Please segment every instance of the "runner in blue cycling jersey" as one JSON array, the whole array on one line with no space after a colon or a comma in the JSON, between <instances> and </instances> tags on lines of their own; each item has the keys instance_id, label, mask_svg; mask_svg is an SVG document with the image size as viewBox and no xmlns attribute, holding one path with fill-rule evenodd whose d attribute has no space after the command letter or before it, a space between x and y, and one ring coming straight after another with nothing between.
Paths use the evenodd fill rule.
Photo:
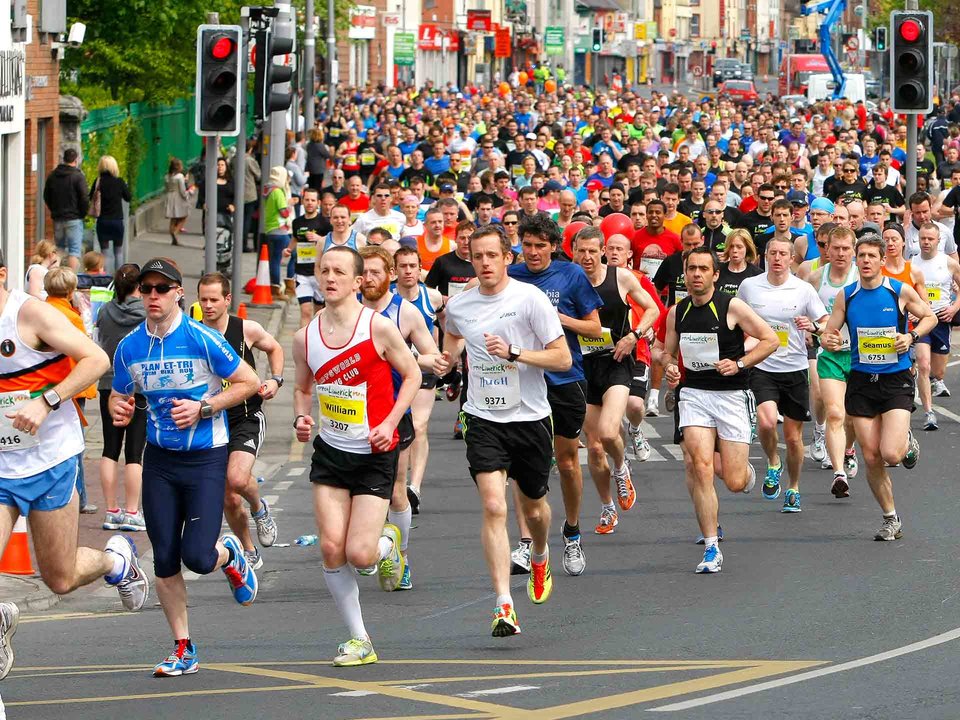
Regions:
<instances>
[{"instance_id":1,"label":"runner in blue cycling jersey","mask_svg":"<svg viewBox=\"0 0 960 720\"><path fill-rule=\"evenodd\" d=\"M258 585L255 574L244 558L243 549L237 537L229 533L218 539L222 520L227 458L228 429L225 410L254 395L260 385L254 370L237 355L222 336L185 316L178 305L183 295L181 273L170 260L159 258L147 262L138 278L148 319L119 343L115 356L115 373L109 405L114 424L124 427L134 415L134 389L146 397L148 414L147 441L143 465L143 509L149 537L153 547L157 593L177 644L173 653L154 668L155 676L175 676L197 672L199 664L188 626L186 586L180 564L199 574L207 574L222 567L238 603L249 606L256 598ZM221 390L223 379L230 382L229 388Z\"/></svg>"}]
</instances>

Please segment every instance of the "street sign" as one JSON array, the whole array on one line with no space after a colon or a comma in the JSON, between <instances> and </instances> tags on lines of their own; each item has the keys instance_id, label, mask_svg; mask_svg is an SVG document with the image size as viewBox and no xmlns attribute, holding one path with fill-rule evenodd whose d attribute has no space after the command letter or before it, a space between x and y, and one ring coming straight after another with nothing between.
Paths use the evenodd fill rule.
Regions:
<instances>
[{"instance_id":1,"label":"street sign","mask_svg":"<svg viewBox=\"0 0 960 720\"><path fill-rule=\"evenodd\" d=\"M565 51L565 28L558 26L546 26L544 34L544 50L547 55L562 55Z\"/></svg>"},{"instance_id":2,"label":"street sign","mask_svg":"<svg viewBox=\"0 0 960 720\"><path fill-rule=\"evenodd\" d=\"M510 58L512 53L510 32L509 28L504 27L500 27L496 30L495 39L495 58Z\"/></svg>"},{"instance_id":3,"label":"street sign","mask_svg":"<svg viewBox=\"0 0 960 720\"><path fill-rule=\"evenodd\" d=\"M699 77L703 75L703 69L700 65L696 65L692 67L692 73L695 77Z\"/></svg>"},{"instance_id":4,"label":"street sign","mask_svg":"<svg viewBox=\"0 0 960 720\"><path fill-rule=\"evenodd\" d=\"M414 33L410 32L397 32L394 36L394 61L397 66L413 66L415 63L415 51L416 37Z\"/></svg>"},{"instance_id":5,"label":"street sign","mask_svg":"<svg viewBox=\"0 0 960 720\"><path fill-rule=\"evenodd\" d=\"M475 10L467 10L467 29L479 32L489 32L492 28L492 15L491 10L483 10L477 9Z\"/></svg>"},{"instance_id":6,"label":"street sign","mask_svg":"<svg viewBox=\"0 0 960 720\"><path fill-rule=\"evenodd\" d=\"M400 13L394 13L381 13L382 24L386 27L394 26L395 27L401 25L401 18Z\"/></svg>"}]
</instances>

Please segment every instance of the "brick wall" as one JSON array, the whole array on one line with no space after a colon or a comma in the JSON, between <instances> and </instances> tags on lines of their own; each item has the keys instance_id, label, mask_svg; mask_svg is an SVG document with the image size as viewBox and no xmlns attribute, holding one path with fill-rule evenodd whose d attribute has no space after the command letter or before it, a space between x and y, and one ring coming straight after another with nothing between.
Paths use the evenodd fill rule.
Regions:
<instances>
[{"instance_id":1,"label":"brick wall","mask_svg":"<svg viewBox=\"0 0 960 720\"><path fill-rule=\"evenodd\" d=\"M364 42L367 49L368 65L367 81L377 85L385 82L388 69L386 65L387 50L386 45L386 31L380 18L380 14L387 11L387 0L360 0L358 4L373 6L377 8L377 18L376 37L368 41L352 41L344 36L338 37L337 48L337 56L339 63L339 77L341 85L348 85L350 76L350 62L351 54L355 52L354 43ZM389 72L393 72L393 68L389 68Z\"/></svg>"}]
</instances>

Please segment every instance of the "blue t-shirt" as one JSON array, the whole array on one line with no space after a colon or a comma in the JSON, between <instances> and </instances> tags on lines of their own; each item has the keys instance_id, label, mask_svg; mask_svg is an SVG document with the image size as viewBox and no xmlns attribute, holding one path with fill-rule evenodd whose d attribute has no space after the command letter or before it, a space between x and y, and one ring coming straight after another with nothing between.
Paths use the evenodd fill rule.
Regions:
<instances>
[{"instance_id":1,"label":"blue t-shirt","mask_svg":"<svg viewBox=\"0 0 960 720\"><path fill-rule=\"evenodd\" d=\"M552 261L546 269L537 273L531 272L525 264L515 264L508 267L508 275L517 280L534 285L545 293L559 313L578 319L603 306L603 302L581 267L573 263ZM561 372L544 371L547 385L557 386L585 379L583 370L582 355L576 333L567 329L563 329L572 357L571 369Z\"/></svg>"},{"instance_id":2,"label":"blue t-shirt","mask_svg":"<svg viewBox=\"0 0 960 720\"><path fill-rule=\"evenodd\" d=\"M130 396L135 390L145 395L147 402L147 441L159 447L170 450L202 450L226 445L229 437L226 412L220 412L208 419L199 419L195 425L183 430L178 429L171 416L174 399L201 401L221 392L223 379L230 377L243 362L221 334L200 324L181 313L166 336L161 338L150 335L144 322L120 341L115 354L112 390Z\"/></svg>"},{"instance_id":3,"label":"blue t-shirt","mask_svg":"<svg viewBox=\"0 0 960 720\"><path fill-rule=\"evenodd\" d=\"M893 348L894 335L907 332L907 319L900 307L899 299L902 282L885 276L880 285L872 289L864 289L858 281L843 288L846 306L846 323L851 339L851 369L868 374L889 374L909 370L912 364L908 353L898 354Z\"/></svg>"}]
</instances>

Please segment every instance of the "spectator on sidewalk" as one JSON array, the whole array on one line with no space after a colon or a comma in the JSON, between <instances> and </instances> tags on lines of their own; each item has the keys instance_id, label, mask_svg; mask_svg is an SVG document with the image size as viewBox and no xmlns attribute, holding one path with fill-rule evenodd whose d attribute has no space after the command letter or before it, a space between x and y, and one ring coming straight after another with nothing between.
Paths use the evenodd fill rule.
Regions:
<instances>
[{"instance_id":1,"label":"spectator on sidewalk","mask_svg":"<svg viewBox=\"0 0 960 720\"><path fill-rule=\"evenodd\" d=\"M99 212L96 223L96 232L100 250L109 261L108 265L112 271L123 264L123 245L125 231L123 209L123 202L131 202L131 195L128 187L120 175L118 164L113 156L103 155L98 164L98 176L89 192L92 203L99 192ZM112 256L110 252L112 242Z\"/></svg>"},{"instance_id":2,"label":"spectator on sidewalk","mask_svg":"<svg viewBox=\"0 0 960 720\"><path fill-rule=\"evenodd\" d=\"M63 162L56 167L46 179L43 196L54 222L54 235L57 246L68 255L77 258L82 255L83 223L89 209L89 197L86 179L78 166L78 152L73 148L67 148L63 154Z\"/></svg>"},{"instance_id":3,"label":"spectator on sidewalk","mask_svg":"<svg viewBox=\"0 0 960 720\"><path fill-rule=\"evenodd\" d=\"M281 281L281 266L284 250L290 242L293 213L290 203L288 171L282 166L275 166L271 169L268 181L263 188L264 202L264 232L269 250L270 272L271 283L275 299L285 300L286 296Z\"/></svg>"},{"instance_id":4,"label":"spectator on sidewalk","mask_svg":"<svg viewBox=\"0 0 960 720\"><path fill-rule=\"evenodd\" d=\"M322 190L328 164L332 159L329 147L325 144L324 130L322 126L310 130L309 137L310 139L306 146L308 181L309 186L319 191Z\"/></svg>"},{"instance_id":5,"label":"spectator on sidewalk","mask_svg":"<svg viewBox=\"0 0 960 720\"><path fill-rule=\"evenodd\" d=\"M45 300L47 295L44 285L44 277L50 269L59 265L60 257L55 243L46 239L37 244L25 274L25 292L41 300Z\"/></svg>"},{"instance_id":6,"label":"spectator on sidewalk","mask_svg":"<svg viewBox=\"0 0 960 720\"><path fill-rule=\"evenodd\" d=\"M47 294L46 301L67 317L74 326L87 336L87 332L80 311L74 300L78 282L76 273L68 267L61 266L51 269L44 277L44 288ZM97 506L87 503L83 462L83 451L78 456L78 468L76 487L79 496L80 514L91 514L97 511ZM83 427L88 426L83 414L86 400L97 397L97 387L94 383L76 395L73 399L78 409ZM71 370L76 363L71 360Z\"/></svg>"},{"instance_id":7,"label":"spectator on sidewalk","mask_svg":"<svg viewBox=\"0 0 960 720\"><path fill-rule=\"evenodd\" d=\"M111 420L108 403L113 377L113 359L119 341L145 320L146 314L139 291L138 278L141 269L136 264L127 264L120 267L114 275L114 298L101 309L97 324L99 345L111 359L111 368L99 380L101 424L103 436L103 448L100 463L100 480L106 507L106 514L102 527L107 530L145 531L143 516L139 511L142 482L142 461L146 438L146 397L135 393L135 410L131 422L123 427L115 426ZM117 490L118 468L121 446L124 450L125 463L123 476L124 504L120 504Z\"/></svg>"},{"instance_id":8,"label":"spectator on sidewalk","mask_svg":"<svg viewBox=\"0 0 960 720\"><path fill-rule=\"evenodd\" d=\"M259 204L259 187L261 180L260 166L255 156L257 149L257 139L250 139L247 143L245 158L244 213L244 237L239 239L243 243L243 252L256 252L256 240L258 228L254 221L254 216ZM254 242L250 243L247 239L253 236Z\"/></svg>"},{"instance_id":9,"label":"spectator on sidewalk","mask_svg":"<svg viewBox=\"0 0 960 720\"><path fill-rule=\"evenodd\" d=\"M169 220L169 232L174 246L179 245L178 238L186 222L191 206L193 188L188 188L186 180L182 161L177 158L172 158L169 165L168 172L165 178L165 186L166 198L165 215Z\"/></svg>"}]
</instances>

